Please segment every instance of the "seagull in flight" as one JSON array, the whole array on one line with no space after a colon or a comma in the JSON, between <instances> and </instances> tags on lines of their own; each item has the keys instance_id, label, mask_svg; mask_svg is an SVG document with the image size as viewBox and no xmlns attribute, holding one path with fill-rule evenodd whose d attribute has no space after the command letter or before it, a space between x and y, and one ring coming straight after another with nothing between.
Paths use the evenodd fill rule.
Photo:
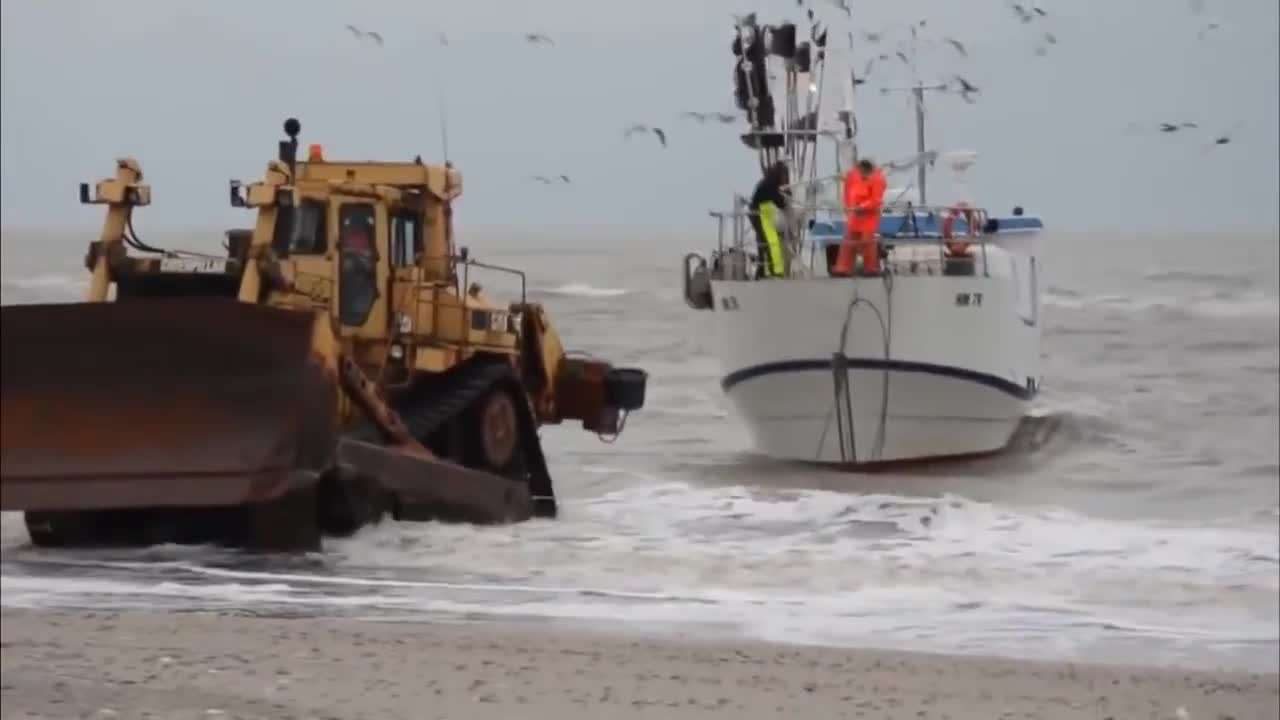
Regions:
<instances>
[{"instance_id":1,"label":"seagull in flight","mask_svg":"<svg viewBox=\"0 0 1280 720\"><path fill-rule=\"evenodd\" d=\"M537 175L531 176L531 179L535 180L544 184L552 184L556 179L568 185L571 181L567 175L561 174L554 179L543 175Z\"/></svg>"},{"instance_id":2,"label":"seagull in flight","mask_svg":"<svg viewBox=\"0 0 1280 720\"><path fill-rule=\"evenodd\" d=\"M624 133L624 138L628 138L633 135L640 132L646 132L651 133L656 136L664 148L667 146L666 134L664 130L657 127L653 127L641 124L635 124L628 128Z\"/></svg>"},{"instance_id":3,"label":"seagull in flight","mask_svg":"<svg viewBox=\"0 0 1280 720\"><path fill-rule=\"evenodd\" d=\"M723 124L728 124L734 122L737 118L736 114L723 112L703 112L690 111L682 113L682 117L688 117L700 122L706 122L710 120L714 120Z\"/></svg>"},{"instance_id":4,"label":"seagull in flight","mask_svg":"<svg viewBox=\"0 0 1280 720\"><path fill-rule=\"evenodd\" d=\"M1042 57L1048 54L1048 45L1057 45L1057 38L1052 32L1044 32L1041 39L1045 42L1037 44L1035 51L1035 55Z\"/></svg>"},{"instance_id":5,"label":"seagull in flight","mask_svg":"<svg viewBox=\"0 0 1280 720\"><path fill-rule=\"evenodd\" d=\"M551 45L555 44L553 40L547 35L540 33L526 33L523 38L531 44L536 44L545 43Z\"/></svg>"},{"instance_id":6,"label":"seagull in flight","mask_svg":"<svg viewBox=\"0 0 1280 720\"><path fill-rule=\"evenodd\" d=\"M964 46L959 41L949 37L947 37L942 39L955 48L958 53L962 56L967 56L967 52Z\"/></svg>"},{"instance_id":7,"label":"seagull in flight","mask_svg":"<svg viewBox=\"0 0 1280 720\"><path fill-rule=\"evenodd\" d=\"M1241 121L1236 123L1232 129L1224 133L1219 134L1206 149L1206 152L1213 149L1216 146L1220 146L1228 144L1232 142L1233 136L1240 128L1244 123Z\"/></svg>"},{"instance_id":8,"label":"seagull in flight","mask_svg":"<svg viewBox=\"0 0 1280 720\"><path fill-rule=\"evenodd\" d=\"M854 86L864 84L869 76L876 62L876 58L868 60L861 75L851 72L852 80Z\"/></svg>"},{"instance_id":9,"label":"seagull in flight","mask_svg":"<svg viewBox=\"0 0 1280 720\"><path fill-rule=\"evenodd\" d=\"M1186 122L1175 124L1165 122L1160 124L1159 129L1161 132L1168 133L1172 133L1185 128L1192 129L1198 129L1198 124L1191 122Z\"/></svg>"},{"instance_id":10,"label":"seagull in flight","mask_svg":"<svg viewBox=\"0 0 1280 720\"><path fill-rule=\"evenodd\" d=\"M383 40L380 34L374 31L363 31L351 24L347 24L346 26L357 39L367 37L373 39L379 46L383 46Z\"/></svg>"},{"instance_id":11,"label":"seagull in flight","mask_svg":"<svg viewBox=\"0 0 1280 720\"><path fill-rule=\"evenodd\" d=\"M935 150L927 150L903 160L886 163L883 167L888 173L893 174L902 172L917 167L918 165L925 164L932 168L940 154Z\"/></svg>"},{"instance_id":12,"label":"seagull in flight","mask_svg":"<svg viewBox=\"0 0 1280 720\"><path fill-rule=\"evenodd\" d=\"M973 103L971 96L973 94L980 93L979 89L961 76L955 74L954 78L956 82L960 87L959 93L966 102Z\"/></svg>"}]
</instances>

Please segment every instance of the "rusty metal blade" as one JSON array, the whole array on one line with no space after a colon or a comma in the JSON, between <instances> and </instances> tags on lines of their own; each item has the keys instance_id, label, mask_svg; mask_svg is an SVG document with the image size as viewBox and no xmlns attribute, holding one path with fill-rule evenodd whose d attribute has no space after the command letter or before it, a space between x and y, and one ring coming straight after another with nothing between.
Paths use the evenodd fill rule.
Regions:
<instances>
[{"instance_id":1,"label":"rusty metal blade","mask_svg":"<svg viewBox=\"0 0 1280 720\"><path fill-rule=\"evenodd\" d=\"M269 499L314 478L331 464L336 440L337 378L312 356L313 315L238 302L228 298L152 298L104 303L21 305L0 307L0 395L0 510L51 510L232 505Z\"/></svg>"},{"instance_id":2,"label":"rusty metal blade","mask_svg":"<svg viewBox=\"0 0 1280 720\"><path fill-rule=\"evenodd\" d=\"M533 501L526 483L469 468L421 453L380 446L344 437L338 443L336 458L339 465L378 484L383 491L394 498L398 506L400 519L423 521L428 520L458 521L485 524L520 522L533 516Z\"/></svg>"}]
</instances>

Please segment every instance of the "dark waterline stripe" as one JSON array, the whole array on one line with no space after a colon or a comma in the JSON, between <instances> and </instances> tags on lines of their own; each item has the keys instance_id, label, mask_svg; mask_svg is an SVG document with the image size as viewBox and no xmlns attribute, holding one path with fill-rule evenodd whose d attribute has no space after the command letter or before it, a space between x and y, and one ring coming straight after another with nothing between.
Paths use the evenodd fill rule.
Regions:
<instances>
[{"instance_id":1,"label":"dark waterline stripe","mask_svg":"<svg viewBox=\"0 0 1280 720\"><path fill-rule=\"evenodd\" d=\"M929 374L970 381L990 387L1023 400L1031 399L1036 393L1024 386L990 374L951 366L920 362L861 358L848 358L846 362L847 367L854 369L881 370ZM832 371L833 364L831 359L797 359L760 364L735 371L725 376L721 381L722 389L726 392L739 383L759 377L790 372L811 371Z\"/></svg>"}]
</instances>

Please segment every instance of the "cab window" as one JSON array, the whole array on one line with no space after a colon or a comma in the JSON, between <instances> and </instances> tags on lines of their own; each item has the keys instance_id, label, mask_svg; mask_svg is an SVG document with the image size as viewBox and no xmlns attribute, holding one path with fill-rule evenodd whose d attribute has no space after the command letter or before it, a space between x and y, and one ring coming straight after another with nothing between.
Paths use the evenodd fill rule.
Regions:
<instances>
[{"instance_id":1,"label":"cab window","mask_svg":"<svg viewBox=\"0 0 1280 720\"><path fill-rule=\"evenodd\" d=\"M406 210L398 212L391 217L391 261L395 267L409 267L415 265L417 256L422 250L421 224L416 213Z\"/></svg>"},{"instance_id":2,"label":"cab window","mask_svg":"<svg viewBox=\"0 0 1280 720\"><path fill-rule=\"evenodd\" d=\"M316 200L303 200L294 214L287 208L278 208L272 248L281 255L315 255L324 254L327 249L326 207L324 203Z\"/></svg>"},{"instance_id":3,"label":"cab window","mask_svg":"<svg viewBox=\"0 0 1280 720\"><path fill-rule=\"evenodd\" d=\"M344 204L340 210L340 233L339 237L340 249L345 253L374 254L375 230L375 215L374 206L367 204Z\"/></svg>"}]
</instances>

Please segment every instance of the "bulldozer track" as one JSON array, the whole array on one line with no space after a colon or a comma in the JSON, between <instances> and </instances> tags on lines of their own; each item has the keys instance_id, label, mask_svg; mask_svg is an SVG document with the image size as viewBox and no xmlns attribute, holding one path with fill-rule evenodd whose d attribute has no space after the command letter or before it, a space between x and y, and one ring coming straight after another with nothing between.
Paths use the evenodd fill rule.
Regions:
<instances>
[{"instance_id":1,"label":"bulldozer track","mask_svg":"<svg viewBox=\"0 0 1280 720\"><path fill-rule=\"evenodd\" d=\"M557 513L553 488L537 429L536 422L519 380L512 368L504 362L475 360L448 374L448 382L428 382L397 397L390 404L412 435L423 442L452 419L459 416L498 385L512 394L516 411L522 450L525 456L525 481L533 498L535 517L554 517ZM369 419L363 418L344 435L352 439L385 445L387 438Z\"/></svg>"}]
</instances>

